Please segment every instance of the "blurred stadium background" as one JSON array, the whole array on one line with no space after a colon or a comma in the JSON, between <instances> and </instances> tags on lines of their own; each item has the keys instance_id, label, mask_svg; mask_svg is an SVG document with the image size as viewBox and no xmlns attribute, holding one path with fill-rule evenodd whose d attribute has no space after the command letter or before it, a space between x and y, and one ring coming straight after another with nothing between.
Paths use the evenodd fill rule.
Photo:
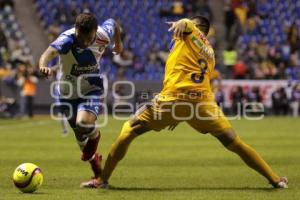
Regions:
<instances>
[{"instance_id":1,"label":"blurred stadium background","mask_svg":"<svg viewBox=\"0 0 300 200\"><path fill-rule=\"evenodd\" d=\"M135 82L136 88L134 97L127 100L114 99L109 94L107 102L122 101L137 102L146 101L140 97L147 93L151 99L151 94L160 90L164 69L164 64L168 54L168 44L171 38L171 34L167 32L168 27L164 22L199 14L208 17L213 24L209 34L209 39L216 51L216 68L221 77L216 82L216 93L217 101L222 104L227 114L236 113L236 105L241 102L262 102L265 106L266 114L298 116L299 111L300 91L299 81L300 77L300 1L294 0L209 0L83 0L26 0L0 0L0 105L1 117L14 117L31 116L35 113L49 113L49 108L53 100L50 96L49 87L51 80L43 80L37 72L39 55L63 30L72 27L77 14L83 12L94 12L100 22L109 17L117 19L122 26L123 30L122 36L125 46L125 51L120 55L114 55L108 51L104 54L101 64L102 73L106 75L110 83L119 80L129 80ZM20 82L21 76L34 81L29 85L25 85ZM126 94L126 87L121 86L116 90L120 96ZM53 60L52 66L56 64L58 60ZM35 106L30 106L32 101Z\"/></svg>"}]
</instances>

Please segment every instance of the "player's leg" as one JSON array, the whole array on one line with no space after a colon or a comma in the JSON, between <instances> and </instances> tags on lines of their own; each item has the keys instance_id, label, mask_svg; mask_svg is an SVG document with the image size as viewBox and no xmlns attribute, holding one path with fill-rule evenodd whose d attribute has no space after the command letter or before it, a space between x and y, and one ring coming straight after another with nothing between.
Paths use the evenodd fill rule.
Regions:
<instances>
[{"instance_id":1,"label":"player's leg","mask_svg":"<svg viewBox=\"0 0 300 200\"><path fill-rule=\"evenodd\" d=\"M54 92L54 96L56 105L58 105L57 112L58 117L61 125L63 136L66 136L68 131L67 126L68 121L65 113L62 106L59 104L61 104L61 100L59 98L59 94L57 90L55 88Z\"/></svg>"},{"instance_id":2,"label":"player's leg","mask_svg":"<svg viewBox=\"0 0 300 200\"><path fill-rule=\"evenodd\" d=\"M76 138L82 152L81 159L83 161L88 161L95 176L89 181L81 183L81 187L86 187L91 188L98 187L99 182L98 179L101 173L101 163L102 157L96 152L97 150L101 135L99 130L97 129L96 124L97 117L100 113L101 109L101 101L99 97L101 95L101 91L96 90L87 94L86 99L79 99L80 103L77 107L77 114L75 128L74 130L76 135Z\"/></svg>"},{"instance_id":3,"label":"player's leg","mask_svg":"<svg viewBox=\"0 0 300 200\"><path fill-rule=\"evenodd\" d=\"M68 121L75 134L76 140L82 152L81 160L85 161L89 161L95 177L98 178L101 172L101 163L100 165L101 157L96 152L98 144L100 137L100 132L96 129L95 124L99 110L99 104L93 105L93 103L89 104L83 103L85 100L80 99L70 100L60 99L59 102L61 103L59 107L60 110L64 115L68 117Z\"/></svg>"},{"instance_id":4,"label":"player's leg","mask_svg":"<svg viewBox=\"0 0 300 200\"><path fill-rule=\"evenodd\" d=\"M94 127L95 125L96 116L88 111L79 111L76 124L76 129L77 140L82 152L81 160L84 161L88 161L92 170L94 175L92 179L88 181L84 182L81 183L80 187L93 188L97 188L100 184L99 180L98 180L100 176L102 171L101 164L102 156L96 152L100 139L101 135L99 130L98 130Z\"/></svg>"},{"instance_id":5,"label":"player's leg","mask_svg":"<svg viewBox=\"0 0 300 200\"><path fill-rule=\"evenodd\" d=\"M141 121L136 118L133 119L124 123L120 134L116 141L113 143L109 153L107 157L103 171L101 175L101 178L104 184L107 184L109 178L119 162L119 161L123 159L129 147L129 146L136 137L150 130L150 129L146 127L144 122Z\"/></svg>"},{"instance_id":6,"label":"player's leg","mask_svg":"<svg viewBox=\"0 0 300 200\"><path fill-rule=\"evenodd\" d=\"M116 167L119 161L123 159L127 151L129 146L136 137L150 130L159 131L168 126L171 126L178 123L173 120L171 116L171 112L163 112L162 105L154 100L152 105L145 105L136 112L135 116L132 120L125 122L123 126L120 134L116 141L113 144L107 158L101 177L104 184L102 185L106 186L109 179L112 173ZM157 117L160 112L160 118L155 118L156 115Z\"/></svg>"},{"instance_id":7,"label":"player's leg","mask_svg":"<svg viewBox=\"0 0 300 200\"><path fill-rule=\"evenodd\" d=\"M93 113L89 111L85 110L80 110L77 115L75 132L76 134L76 138L82 152L81 160L86 161L88 161L94 174L94 177L89 181L81 183L81 187L85 187L92 188L98 187L99 183L97 180L100 176L102 170L101 169L101 163L102 157L96 152L101 135L99 130L95 127L95 122L97 118L97 116Z\"/></svg>"},{"instance_id":8,"label":"player's leg","mask_svg":"<svg viewBox=\"0 0 300 200\"><path fill-rule=\"evenodd\" d=\"M95 126L95 122L97 118L97 116L93 113L89 111L85 110L78 111L78 112L76 120L76 135L77 137L82 139L80 144L79 144L81 151L82 149L82 154L81 158L83 161L87 161L93 158L95 151L96 153L98 143L100 138L100 132Z\"/></svg>"},{"instance_id":9,"label":"player's leg","mask_svg":"<svg viewBox=\"0 0 300 200\"><path fill-rule=\"evenodd\" d=\"M271 184L276 187L281 180L279 176L274 173L271 168L254 149L241 140L239 136L237 136L233 129L231 125L226 118L223 113L216 104L213 102L206 105L197 107L198 116L187 122L195 129L200 132L205 133L209 132L214 136L229 150L235 153L240 156L243 161L250 167L268 179Z\"/></svg>"},{"instance_id":10,"label":"player's leg","mask_svg":"<svg viewBox=\"0 0 300 200\"><path fill-rule=\"evenodd\" d=\"M63 131L63 133L67 134L67 124L68 122L70 126L74 132L76 137L76 123L77 113L77 109L79 102L75 100L58 99L57 98L56 103L58 110L58 117L60 120Z\"/></svg>"},{"instance_id":11,"label":"player's leg","mask_svg":"<svg viewBox=\"0 0 300 200\"><path fill-rule=\"evenodd\" d=\"M67 128L67 119L64 113L60 111L58 113L58 117L61 125L63 136L66 136L68 131Z\"/></svg>"},{"instance_id":12,"label":"player's leg","mask_svg":"<svg viewBox=\"0 0 300 200\"><path fill-rule=\"evenodd\" d=\"M228 129L222 131L217 134L213 134L227 149L235 153L250 167L255 170L266 178L267 178L270 183L275 187L287 187L287 180L284 180L275 173L274 172L264 159L256 152L256 150L244 142L240 137L236 135L233 129ZM285 183L281 183L282 180ZM282 185L285 184L286 186Z\"/></svg>"}]
</instances>

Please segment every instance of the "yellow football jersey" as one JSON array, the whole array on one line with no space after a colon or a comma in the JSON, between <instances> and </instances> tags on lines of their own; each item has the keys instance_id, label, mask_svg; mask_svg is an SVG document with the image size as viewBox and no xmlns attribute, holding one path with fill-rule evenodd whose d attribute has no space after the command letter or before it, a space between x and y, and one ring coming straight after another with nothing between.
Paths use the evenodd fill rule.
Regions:
<instances>
[{"instance_id":1,"label":"yellow football jersey","mask_svg":"<svg viewBox=\"0 0 300 200\"><path fill-rule=\"evenodd\" d=\"M170 101L178 99L190 100L203 98L205 96L213 96L211 89L210 82L211 76L214 70L215 58L213 49L204 35L194 24L191 20L184 19L187 24L185 32L184 30L185 35L183 39L177 38L173 38L170 47L170 53L166 62L165 71L165 75L163 84L163 88L159 96L161 101Z\"/></svg>"}]
</instances>

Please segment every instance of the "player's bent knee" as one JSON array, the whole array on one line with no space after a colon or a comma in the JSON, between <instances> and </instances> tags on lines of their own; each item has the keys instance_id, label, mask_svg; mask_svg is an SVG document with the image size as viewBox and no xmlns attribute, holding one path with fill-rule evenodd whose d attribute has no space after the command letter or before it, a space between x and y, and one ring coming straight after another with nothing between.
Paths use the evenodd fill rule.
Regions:
<instances>
[{"instance_id":1,"label":"player's bent knee","mask_svg":"<svg viewBox=\"0 0 300 200\"><path fill-rule=\"evenodd\" d=\"M76 124L76 130L78 133L86 136L89 137L97 132L96 128L94 123L89 123L85 121L77 121Z\"/></svg>"}]
</instances>

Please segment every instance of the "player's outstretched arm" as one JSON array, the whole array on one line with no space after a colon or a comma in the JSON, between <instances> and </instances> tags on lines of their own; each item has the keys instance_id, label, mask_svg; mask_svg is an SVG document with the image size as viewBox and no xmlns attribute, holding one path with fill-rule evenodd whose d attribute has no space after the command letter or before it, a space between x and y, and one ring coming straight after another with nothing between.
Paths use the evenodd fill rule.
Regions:
<instances>
[{"instance_id":1,"label":"player's outstretched arm","mask_svg":"<svg viewBox=\"0 0 300 200\"><path fill-rule=\"evenodd\" d=\"M59 55L59 52L54 48L50 46L49 46L41 56L39 62L39 71L44 75L47 77L53 74L51 68L48 68L48 63L54 58Z\"/></svg>"},{"instance_id":2,"label":"player's outstretched arm","mask_svg":"<svg viewBox=\"0 0 300 200\"><path fill-rule=\"evenodd\" d=\"M123 44L121 40L121 27L116 21L115 32L113 38L114 41L112 42L114 42L113 53L118 54L120 54L123 50Z\"/></svg>"},{"instance_id":3,"label":"player's outstretched arm","mask_svg":"<svg viewBox=\"0 0 300 200\"><path fill-rule=\"evenodd\" d=\"M174 33L174 37L180 38L182 39L184 35L184 33L191 33L193 29L193 22L192 24L191 20L185 18L174 22L165 22L171 26L168 30L169 32L173 31Z\"/></svg>"}]
</instances>

